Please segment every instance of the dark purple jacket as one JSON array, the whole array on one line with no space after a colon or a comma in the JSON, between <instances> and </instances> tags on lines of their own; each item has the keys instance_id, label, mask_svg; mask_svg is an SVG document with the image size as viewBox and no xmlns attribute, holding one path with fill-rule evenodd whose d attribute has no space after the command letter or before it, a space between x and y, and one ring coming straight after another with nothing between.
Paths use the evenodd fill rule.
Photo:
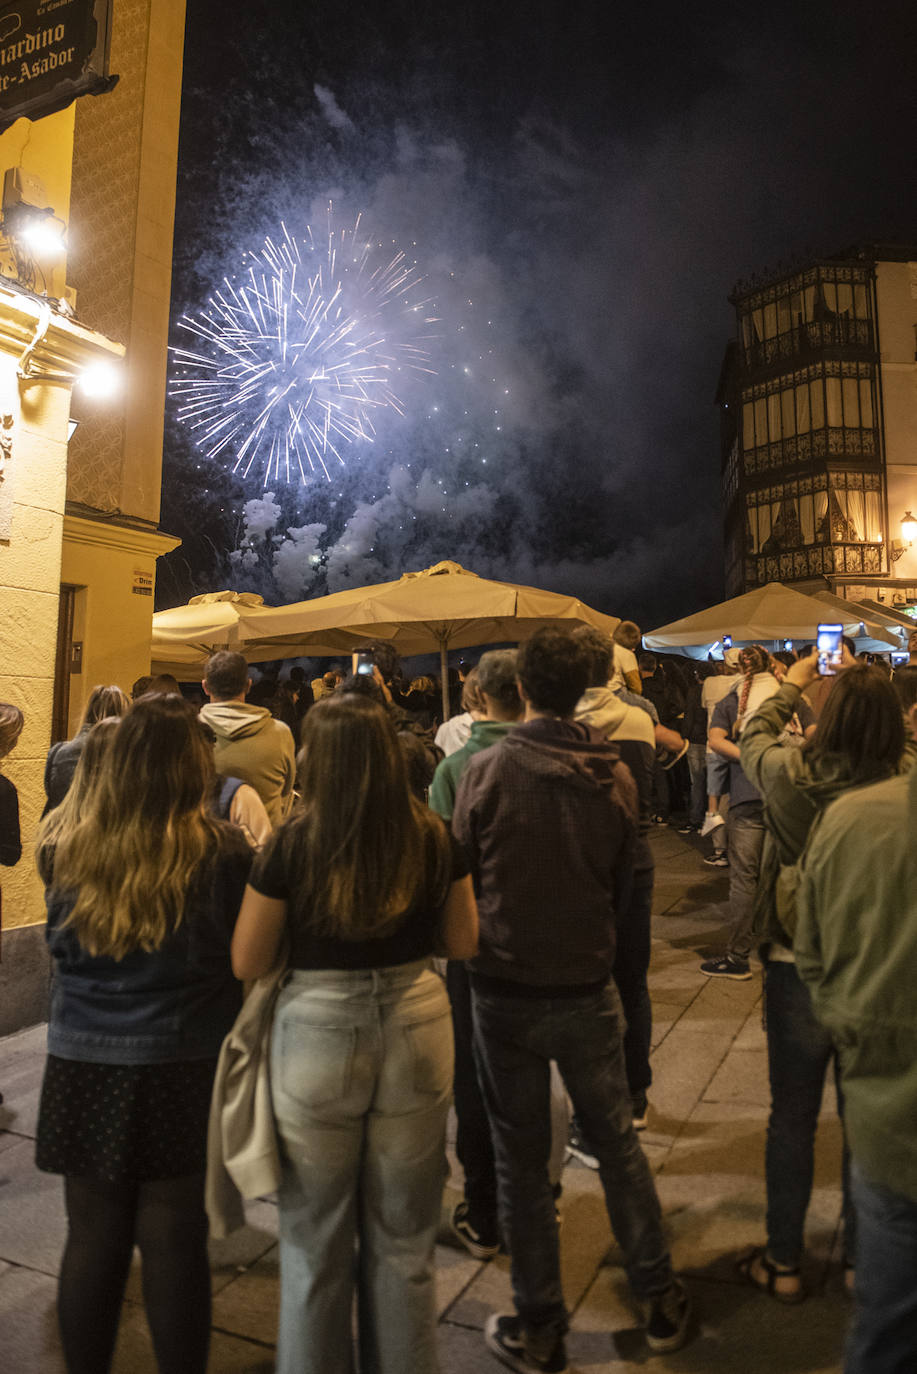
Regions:
<instances>
[{"instance_id":1,"label":"dark purple jacket","mask_svg":"<svg viewBox=\"0 0 917 1374\"><path fill-rule=\"evenodd\" d=\"M516 727L504 740L470 759L458 787L452 826L471 863L480 916L480 949L470 966L471 972L530 985L564 986L594 984L610 974L613 960L615 911L628 899L637 819L637 788L616 747L590 726L542 717Z\"/></svg>"}]
</instances>

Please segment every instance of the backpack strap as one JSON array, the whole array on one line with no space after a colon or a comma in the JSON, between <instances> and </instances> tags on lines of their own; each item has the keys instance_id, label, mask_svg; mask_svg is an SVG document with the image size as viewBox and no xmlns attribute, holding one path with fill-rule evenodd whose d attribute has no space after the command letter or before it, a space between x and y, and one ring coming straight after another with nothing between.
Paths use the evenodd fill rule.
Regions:
<instances>
[{"instance_id":1,"label":"backpack strap","mask_svg":"<svg viewBox=\"0 0 917 1374\"><path fill-rule=\"evenodd\" d=\"M214 809L219 817L224 820L229 820L233 797L243 784L243 780L237 777L229 776L221 776L219 790L215 802Z\"/></svg>"}]
</instances>

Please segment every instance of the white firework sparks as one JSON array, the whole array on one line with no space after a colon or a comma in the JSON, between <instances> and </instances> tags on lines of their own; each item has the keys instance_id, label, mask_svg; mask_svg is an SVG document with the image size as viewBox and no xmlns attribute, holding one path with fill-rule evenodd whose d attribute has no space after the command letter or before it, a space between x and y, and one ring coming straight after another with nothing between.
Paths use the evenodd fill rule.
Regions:
<instances>
[{"instance_id":1,"label":"white firework sparks","mask_svg":"<svg viewBox=\"0 0 917 1374\"><path fill-rule=\"evenodd\" d=\"M373 414L382 407L405 413L395 388L399 372L434 373L427 348L436 319L431 302L422 298L422 279L402 251L390 258L379 243L360 236L360 215L351 229L335 230L329 205L327 241L318 245L309 226L304 239L297 239L282 225L279 243L268 237L260 251L249 255L242 283L227 279L199 314L182 316L178 324L202 341L196 350L172 349L177 368L170 390L180 399L178 418L193 430L196 443L211 458L224 455L243 477L260 468L265 483L278 480L306 482L320 470L330 481L329 464L343 464L342 448L356 441L374 439Z\"/></svg>"}]
</instances>

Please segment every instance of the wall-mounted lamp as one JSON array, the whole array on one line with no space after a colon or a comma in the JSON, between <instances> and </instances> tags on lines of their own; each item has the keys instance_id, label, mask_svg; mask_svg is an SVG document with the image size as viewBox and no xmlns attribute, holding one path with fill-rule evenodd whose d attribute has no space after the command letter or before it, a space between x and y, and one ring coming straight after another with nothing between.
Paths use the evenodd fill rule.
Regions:
<instances>
[{"instance_id":1,"label":"wall-mounted lamp","mask_svg":"<svg viewBox=\"0 0 917 1374\"><path fill-rule=\"evenodd\" d=\"M89 365L77 378L74 384L87 398L100 400L109 399L117 394L122 384L122 371L116 366L103 360Z\"/></svg>"},{"instance_id":2,"label":"wall-mounted lamp","mask_svg":"<svg viewBox=\"0 0 917 1374\"><path fill-rule=\"evenodd\" d=\"M39 178L15 166L4 173L2 199L2 233L8 244L14 260L17 277L21 284L31 288L35 285L35 259L46 260L60 257L65 250L66 225L48 204L44 186Z\"/></svg>"},{"instance_id":3,"label":"wall-mounted lamp","mask_svg":"<svg viewBox=\"0 0 917 1374\"><path fill-rule=\"evenodd\" d=\"M892 539L890 553L892 562L896 562L917 540L917 520L908 508L902 518L900 524L902 539Z\"/></svg>"}]
</instances>

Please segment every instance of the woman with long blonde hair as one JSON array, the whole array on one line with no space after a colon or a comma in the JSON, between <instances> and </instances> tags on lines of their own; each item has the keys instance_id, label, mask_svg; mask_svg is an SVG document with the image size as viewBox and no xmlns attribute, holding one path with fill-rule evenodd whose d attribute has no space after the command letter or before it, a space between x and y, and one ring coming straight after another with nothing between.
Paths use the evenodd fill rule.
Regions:
<instances>
[{"instance_id":1,"label":"woman with long blonde hair","mask_svg":"<svg viewBox=\"0 0 917 1374\"><path fill-rule=\"evenodd\" d=\"M68 1374L104 1374L110 1367L126 1279L134 1245L140 1246L145 1304L160 1374L204 1374L210 1342L210 1287L203 1191L208 1109L217 1056L242 1000L228 960L231 933L250 865L250 849L239 831L214 818L209 807L214 774L212 749L193 709L177 695L143 696L113 728L104 722L88 734L69 798L42 823L38 862L47 886L48 936L55 972L36 1148L37 1167L64 1175L68 1233L60 1274L58 1313Z\"/></svg>"},{"instance_id":2,"label":"woman with long blonde hair","mask_svg":"<svg viewBox=\"0 0 917 1374\"><path fill-rule=\"evenodd\" d=\"M324 1374L353 1368L350 1315L354 1293L354 1248L358 1249L359 1368L369 1374L434 1374L436 1316L432 1258L445 1174L445 1127L452 1086L453 1050L449 1003L442 981L430 966L434 951L456 958L471 958L477 943L477 913L466 862L440 819L412 796L395 730L383 706L360 696L339 693L316 704L305 717L300 772L303 806L275 834L257 861L233 938L233 964L238 978L258 978L275 964L284 936L288 937L290 973L279 996L272 1038L271 1077L274 1111L282 1149L283 1179L280 1191L281 1309L277 1361L278 1374Z\"/></svg>"}]
</instances>

